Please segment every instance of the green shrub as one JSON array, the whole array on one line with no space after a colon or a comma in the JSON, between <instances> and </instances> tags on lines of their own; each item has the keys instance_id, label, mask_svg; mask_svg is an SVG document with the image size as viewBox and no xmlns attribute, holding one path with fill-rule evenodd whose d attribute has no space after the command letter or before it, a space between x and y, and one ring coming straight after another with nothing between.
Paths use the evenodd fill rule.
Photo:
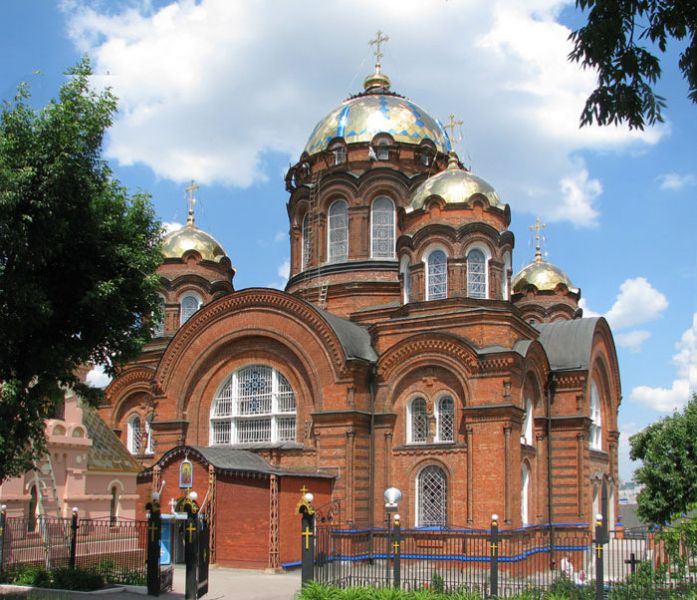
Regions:
<instances>
[{"instance_id":1,"label":"green shrub","mask_svg":"<svg viewBox=\"0 0 697 600\"><path fill-rule=\"evenodd\" d=\"M50 583L50 574L42 567L31 565L16 565L3 572L2 581L10 584L34 586L39 587L47 587Z\"/></svg>"},{"instance_id":2,"label":"green shrub","mask_svg":"<svg viewBox=\"0 0 697 600\"><path fill-rule=\"evenodd\" d=\"M62 567L53 570L51 573L53 581L52 587L56 589L60 589L80 591L90 591L103 588L105 583L103 576L94 568L85 569L77 568Z\"/></svg>"},{"instance_id":3,"label":"green shrub","mask_svg":"<svg viewBox=\"0 0 697 600\"><path fill-rule=\"evenodd\" d=\"M433 593L442 594L445 590L445 584L444 579L437 571L433 571L431 578L431 589Z\"/></svg>"}]
</instances>

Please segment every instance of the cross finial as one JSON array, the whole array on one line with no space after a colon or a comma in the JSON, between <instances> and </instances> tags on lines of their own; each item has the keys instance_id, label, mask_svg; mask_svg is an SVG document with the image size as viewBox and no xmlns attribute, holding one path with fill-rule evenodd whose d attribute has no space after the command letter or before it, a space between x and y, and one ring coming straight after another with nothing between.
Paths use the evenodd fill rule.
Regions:
<instances>
[{"instance_id":1,"label":"cross finial","mask_svg":"<svg viewBox=\"0 0 697 600\"><path fill-rule=\"evenodd\" d=\"M455 115L452 112L449 116L449 122L443 127L447 130L449 130L449 137L453 143L461 141L461 135L459 132L459 127L463 125L463 121L456 119ZM458 135L456 137L456 130L458 131Z\"/></svg>"},{"instance_id":2,"label":"cross finial","mask_svg":"<svg viewBox=\"0 0 697 600\"><path fill-rule=\"evenodd\" d=\"M542 262L541 241L542 237L541 232L547 226L541 222L538 216L536 220L534 225L530 226L530 230L535 232L535 242L536 246L535 253L535 262Z\"/></svg>"},{"instance_id":3,"label":"cross finial","mask_svg":"<svg viewBox=\"0 0 697 600\"><path fill-rule=\"evenodd\" d=\"M381 66L380 61L384 54L381 51L381 45L385 42L389 41L389 37L383 34L382 30L378 30L377 34L375 39L369 41L370 46L377 46L374 52L376 59L376 70L380 71L379 70Z\"/></svg>"},{"instance_id":4,"label":"cross finial","mask_svg":"<svg viewBox=\"0 0 697 600\"><path fill-rule=\"evenodd\" d=\"M190 185L186 189L188 196L188 209L187 226L194 226L194 208L196 201L194 194L196 190L198 190L200 186L192 179Z\"/></svg>"}]
</instances>

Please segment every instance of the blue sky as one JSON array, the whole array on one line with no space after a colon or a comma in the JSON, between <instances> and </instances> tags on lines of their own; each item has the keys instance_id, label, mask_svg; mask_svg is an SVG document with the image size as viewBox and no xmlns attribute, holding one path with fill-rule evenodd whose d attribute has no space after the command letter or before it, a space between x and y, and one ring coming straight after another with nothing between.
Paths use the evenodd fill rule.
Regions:
<instances>
[{"instance_id":1,"label":"blue sky","mask_svg":"<svg viewBox=\"0 0 697 600\"><path fill-rule=\"evenodd\" d=\"M367 42L380 28L390 36L382 63L395 89L444 122L452 111L464 122L458 151L464 163L492 184L511 207L516 246L512 263L516 272L533 258L529 227L538 215L547 224L545 246L549 260L563 269L581 290L587 314L606 314L615 332L622 376L620 469L623 477L630 475L626 438L685 402L697 383L697 255L694 242L697 184L697 107L686 99L687 86L677 68L678 43L670 45L658 90L668 101L665 124L639 133L622 128L578 128L578 114L595 77L567 62L569 29L581 19L571 3L557 0L391 0L378 3L366 0L284 2L216 0L186 1L4 1L0 21L0 96L10 99L20 81L30 82L37 106L55 95L66 69L87 52L96 70L95 85L111 85L120 100L120 111L104 149L118 179L130 189L151 192L159 218L169 224L186 220L185 186L192 177L199 182L197 224L221 241L237 269L235 287L284 286L289 252L284 170L297 159L315 123L361 85L373 62Z\"/></svg>"}]
</instances>

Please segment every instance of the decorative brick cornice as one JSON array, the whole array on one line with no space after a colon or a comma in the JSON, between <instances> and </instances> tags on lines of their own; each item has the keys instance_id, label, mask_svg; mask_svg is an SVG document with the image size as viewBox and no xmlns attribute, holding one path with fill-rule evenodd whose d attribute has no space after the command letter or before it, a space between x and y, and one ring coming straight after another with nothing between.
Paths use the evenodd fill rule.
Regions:
<instances>
[{"instance_id":1,"label":"decorative brick cornice","mask_svg":"<svg viewBox=\"0 0 697 600\"><path fill-rule=\"evenodd\" d=\"M467 448L466 444L448 445L444 444L420 445L415 444L413 445L405 445L396 447L391 450L394 455L405 456L417 456L419 457L434 456L440 457L446 455L467 453Z\"/></svg>"},{"instance_id":2,"label":"decorative brick cornice","mask_svg":"<svg viewBox=\"0 0 697 600\"><path fill-rule=\"evenodd\" d=\"M127 392L135 388L139 391L151 393L155 370L149 367L138 366L129 368L118 374L105 390L104 399L108 405L113 405L114 399L122 396Z\"/></svg>"},{"instance_id":3,"label":"decorative brick cornice","mask_svg":"<svg viewBox=\"0 0 697 600\"><path fill-rule=\"evenodd\" d=\"M573 372L556 373L555 381L558 389L561 390L565 390L584 389L587 378L587 371L575 371Z\"/></svg>"},{"instance_id":4,"label":"decorative brick cornice","mask_svg":"<svg viewBox=\"0 0 697 600\"><path fill-rule=\"evenodd\" d=\"M202 332L215 323L242 310L276 311L290 315L303 322L307 328L318 336L326 349L337 372L342 373L345 363L345 356L338 338L328 323L312 305L294 296L276 290L259 288L232 294L219 299L204 307L192 316L180 329L170 343L160 362L156 375L156 381L164 390L173 375L176 363L189 346Z\"/></svg>"}]
</instances>

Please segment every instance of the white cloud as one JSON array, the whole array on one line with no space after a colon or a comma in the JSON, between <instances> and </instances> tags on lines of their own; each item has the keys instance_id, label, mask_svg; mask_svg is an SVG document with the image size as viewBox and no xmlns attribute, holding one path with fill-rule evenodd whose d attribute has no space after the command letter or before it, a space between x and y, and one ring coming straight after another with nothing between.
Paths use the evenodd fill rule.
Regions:
<instances>
[{"instance_id":1,"label":"white cloud","mask_svg":"<svg viewBox=\"0 0 697 600\"><path fill-rule=\"evenodd\" d=\"M112 377L106 374L102 365L97 365L87 373L86 378L86 383L90 386L96 388L103 388L107 387L112 380Z\"/></svg>"},{"instance_id":2,"label":"white cloud","mask_svg":"<svg viewBox=\"0 0 697 600\"><path fill-rule=\"evenodd\" d=\"M286 242L288 239L288 233L283 231L277 231L274 237L274 243Z\"/></svg>"},{"instance_id":3,"label":"white cloud","mask_svg":"<svg viewBox=\"0 0 697 600\"><path fill-rule=\"evenodd\" d=\"M681 338L676 345L677 352L672 358L677 370L677 376L669 388L642 386L635 387L631 393L631 398L659 412L669 412L683 407L687 402L690 396L697 388L697 311L693 316L692 326L683 332Z\"/></svg>"},{"instance_id":4,"label":"white cloud","mask_svg":"<svg viewBox=\"0 0 697 600\"><path fill-rule=\"evenodd\" d=\"M621 284L619 293L613 305L605 316L613 328L620 329L642 324L660 317L662 312L667 308L668 302L664 294L655 289L643 276L632 279L627 279Z\"/></svg>"},{"instance_id":5,"label":"white cloud","mask_svg":"<svg viewBox=\"0 0 697 600\"><path fill-rule=\"evenodd\" d=\"M277 272L280 277L287 280L290 274L290 259L286 258L279 266Z\"/></svg>"},{"instance_id":6,"label":"white cloud","mask_svg":"<svg viewBox=\"0 0 697 600\"><path fill-rule=\"evenodd\" d=\"M163 222L162 225L165 235L178 230L182 228L184 226L180 223L176 222Z\"/></svg>"},{"instance_id":7,"label":"white cloud","mask_svg":"<svg viewBox=\"0 0 697 600\"><path fill-rule=\"evenodd\" d=\"M634 330L629 332L617 333L614 336L616 343L620 346L626 348L635 353L640 351L643 343L650 337L651 333L645 330Z\"/></svg>"},{"instance_id":8,"label":"white cloud","mask_svg":"<svg viewBox=\"0 0 697 600\"><path fill-rule=\"evenodd\" d=\"M583 314L584 318L588 318L599 317L603 315L597 312L590 308L588 304L588 300L585 298L581 298L579 301L579 307L583 309Z\"/></svg>"},{"instance_id":9,"label":"white cloud","mask_svg":"<svg viewBox=\"0 0 697 600\"><path fill-rule=\"evenodd\" d=\"M120 110L108 141L107 155L124 165L145 164L161 177L181 182L194 178L204 184L217 183L246 186L265 177L261 157L266 150L287 153L296 161L315 122L350 94L360 91L362 79L371 69L372 59L367 44L377 22L390 36L382 63L396 90L414 99L435 117L445 118L456 107L463 120L467 146L459 149L464 161L493 183L504 199L516 208L553 220L567 220L586 227L598 221L597 199L603 188L577 153L592 149L619 150L655 144L666 131L664 127L632 132L622 127L578 127L578 117L596 76L567 61L569 30L554 20L568 0L470 0L466 2L425 2L421 0L347 0L282 3L263 0L253 3L225 0L182 0L154 10L145 2L142 8L94 8L75 1L65 4L71 38L94 57L97 79L112 86L120 101ZM413 43L426 30L440 33L430 37L428 47Z\"/></svg>"},{"instance_id":10,"label":"white cloud","mask_svg":"<svg viewBox=\"0 0 697 600\"><path fill-rule=\"evenodd\" d=\"M677 191L689 186L697 185L697 177L692 174L688 174L682 175L674 172L661 175L655 179L658 181L660 190Z\"/></svg>"},{"instance_id":11,"label":"white cloud","mask_svg":"<svg viewBox=\"0 0 697 600\"><path fill-rule=\"evenodd\" d=\"M620 434L618 450L618 463L620 476L622 480L627 481L632 479L634 470L639 466L638 462L631 461L629 457L630 453L630 447L629 438L643 429L633 422L628 423L624 423L619 425Z\"/></svg>"}]
</instances>

